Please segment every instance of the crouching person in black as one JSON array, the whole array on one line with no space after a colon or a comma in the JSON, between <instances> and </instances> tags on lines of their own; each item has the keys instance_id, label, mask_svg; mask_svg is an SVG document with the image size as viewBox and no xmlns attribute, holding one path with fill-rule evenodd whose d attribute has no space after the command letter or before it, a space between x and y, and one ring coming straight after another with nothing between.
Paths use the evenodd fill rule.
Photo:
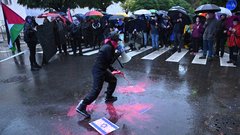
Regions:
<instances>
[{"instance_id":1,"label":"crouching person in black","mask_svg":"<svg viewBox=\"0 0 240 135\"><path fill-rule=\"evenodd\" d=\"M105 101L108 102L113 102L117 100L117 99L118 98L113 96L113 91L114 93L117 83L117 79L113 74L115 73L112 71L117 71L111 66L117 58L118 58L119 54L115 54L115 50L116 50L118 46L119 36L118 34L114 32L115 33L111 33L109 37L105 39L104 44L100 49L94 65L92 70L93 80L93 87L92 89L83 100L82 99L76 108L76 111L81 114L87 118L90 118L90 115L86 110L87 105L90 105L97 98L101 91L103 85L105 81L108 82L108 87L106 92L106 97Z\"/></svg>"},{"instance_id":2,"label":"crouching person in black","mask_svg":"<svg viewBox=\"0 0 240 135\"><path fill-rule=\"evenodd\" d=\"M37 64L35 54L36 56L36 46L38 42L37 36L36 34L37 30L36 32L37 23L36 23L34 18L30 16L27 16L25 20L24 31L24 41L26 42L30 52L30 59L31 69L32 71L36 71L40 69L42 67Z\"/></svg>"}]
</instances>

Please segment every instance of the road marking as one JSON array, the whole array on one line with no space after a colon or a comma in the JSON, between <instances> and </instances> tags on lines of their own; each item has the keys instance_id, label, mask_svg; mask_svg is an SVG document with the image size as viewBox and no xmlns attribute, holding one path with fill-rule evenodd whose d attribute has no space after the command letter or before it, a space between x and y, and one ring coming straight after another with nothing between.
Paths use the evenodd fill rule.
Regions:
<instances>
[{"instance_id":1,"label":"road marking","mask_svg":"<svg viewBox=\"0 0 240 135\"><path fill-rule=\"evenodd\" d=\"M163 48L158 51L155 51L149 54L142 58L141 59L149 60L153 60L160 56L161 55L169 50L169 48Z\"/></svg>"},{"instance_id":2,"label":"road marking","mask_svg":"<svg viewBox=\"0 0 240 135\"><path fill-rule=\"evenodd\" d=\"M127 56L133 57L148 50L152 48L152 47L147 46L146 48L142 48L138 51L133 51L126 53L129 55Z\"/></svg>"},{"instance_id":3,"label":"road marking","mask_svg":"<svg viewBox=\"0 0 240 135\"><path fill-rule=\"evenodd\" d=\"M205 65L207 64L207 56L206 59L199 59L199 57L200 57L204 54L200 53L197 53L194 58L192 62L192 64L196 64Z\"/></svg>"},{"instance_id":4,"label":"road marking","mask_svg":"<svg viewBox=\"0 0 240 135\"><path fill-rule=\"evenodd\" d=\"M10 50L6 50L4 51L0 51L0 53L7 53L12 51Z\"/></svg>"},{"instance_id":5,"label":"road marking","mask_svg":"<svg viewBox=\"0 0 240 135\"><path fill-rule=\"evenodd\" d=\"M25 53L26 52L28 51L24 51L19 53L18 53L9 57L2 60L0 60L0 63L8 60L15 57Z\"/></svg>"},{"instance_id":6,"label":"road marking","mask_svg":"<svg viewBox=\"0 0 240 135\"><path fill-rule=\"evenodd\" d=\"M93 50L95 51L86 52L88 53L83 53L84 56L88 56L93 55L99 52L99 50Z\"/></svg>"},{"instance_id":7,"label":"road marking","mask_svg":"<svg viewBox=\"0 0 240 135\"><path fill-rule=\"evenodd\" d=\"M182 49L182 51L180 53L176 52L165 61L172 62L179 62L188 52L188 50L184 49Z\"/></svg>"},{"instance_id":8,"label":"road marking","mask_svg":"<svg viewBox=\"0 0 240 135\"><path fill-rule=\"evenodd\" d=\"M229 62L229 54L228 53L224 53L224 56L222 57L220 57L220 66L227 67L237 67L231 63L227 63L228 60Z\"/></svg>"}]
</instances>

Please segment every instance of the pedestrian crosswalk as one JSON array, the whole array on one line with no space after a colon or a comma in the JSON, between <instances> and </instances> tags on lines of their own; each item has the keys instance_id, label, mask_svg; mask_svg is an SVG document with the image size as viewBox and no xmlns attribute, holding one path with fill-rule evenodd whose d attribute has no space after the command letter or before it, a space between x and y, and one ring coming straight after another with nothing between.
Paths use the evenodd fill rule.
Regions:
<instances>
[{"instance_id":1,"label":"pedestrian crosswalk","mask_svg":"<svg viewBox=\"0 0 240 135\"><path fill-rule=\"evenodd\" d=\"M152 60L156 59L158 57L169 50L169 48L163 48L165 49L161 49L153 52L147 55L140 59Z\"/></svg>"},{"instance_id":2,"label":"pedestrian crosswalk","mask_svg":"<svg viewBox=\"0 0 240 135\"><path fill-rule=\"evenodd\" d=\"M192 64L206 65L207 63L207 59L199 59L199 57L200 57L204 54L200 53L197 53L194 58L192 62Z\"/></svg>"},{"instance_id":3,"label":"pedestrian crosswalk","mask_svg":"<svg viewBox=\"0 0 240 135\"><path fill-rule=\"evenodd\" d=\"M131 51L127 52L127 54L129 57L133 57L143 53L146 56L141 56L140 59L144 60L148 60L152 61L157 59L165 54L171 54L168 58L165 58L165 61L168 62L178 63L185 57L189 55L189 51L186 49L182 49L182 51L180 52L176 52L172 54L172 53L170 48L162 48L153 52L147 50L153 49L149 46L145 48L141 48L140 50ZM194 56L192 56L193 58L191 62L191 64L196 65L207 65L208 62L207 59L200 59L198 58L202 56L202 53L198 53ZM219 62L221 67L237 67L232 64L227 63L227 62L229 59L229 54L225 52L224 57L219 57ZM86 48L82 50L84 56L89 56L97 54L99 52L98 48L97 50L93 50L92 48ZM73 53L71 49L68 50L69 54L69 55L73 55ZM41 51L37 53L44 53ZM171 52L171 53L167 53L167 52ZM148 53L144 53L145 52L146 52Z\"/></svg>"},{"instance_id":4,"label":"pedestrian crosswalk","mask_svg":"<svg viewBox=\"0 0 240 135\"><path fill-rule=\"evenodd\" d=\"M172 62L179 62L188 52L188 50L184 49L183 48L181 52L176 52L170 57L165 61Z\"/></svg>"}]
</instances>

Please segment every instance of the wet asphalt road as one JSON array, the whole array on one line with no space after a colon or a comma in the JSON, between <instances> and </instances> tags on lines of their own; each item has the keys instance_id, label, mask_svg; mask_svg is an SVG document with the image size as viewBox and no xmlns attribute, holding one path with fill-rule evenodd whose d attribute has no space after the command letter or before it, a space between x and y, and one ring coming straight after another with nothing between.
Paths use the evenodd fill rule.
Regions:
<instances>
[{"instance_id":1,"label":"wet asphalt road","mask_svg":"<svg viewBox=\"0 0 240 135\"><path fill-rule=\"evenodd\" d=\"M225 135L240 135L240 68L234 68L220 67L216 61L212 61L206 65L196 65L190 64L193 56L188 55L182 59L179 63L164 62L171 54L167 53L153 61L143 60L141 58L152 51L149 50L134 57L130 63L125 64L122 70L117 63L114 65L125 73L126 80L118 75L118 84L115 94L119 100L113 104L105 104L104 99L104 95L107 85L105 85L99 97L94 104L88 107L88 111L90 111L92 116L91 120L84 120L83 117L75 112L75 107L78 103L91 88L92 82L91 69L96 55L90 56L72 56L56 55L49 65L45 66L38 72L31 72L27 53L0 63L0 135L7 135L99 135L88 123L103 117L105 117L120 127L120 128L112 133L112 135ZM41 62L41 54L38 54L38 61ZM11 54L1 54L1 58Z\"/></svg>"}]
</instances>

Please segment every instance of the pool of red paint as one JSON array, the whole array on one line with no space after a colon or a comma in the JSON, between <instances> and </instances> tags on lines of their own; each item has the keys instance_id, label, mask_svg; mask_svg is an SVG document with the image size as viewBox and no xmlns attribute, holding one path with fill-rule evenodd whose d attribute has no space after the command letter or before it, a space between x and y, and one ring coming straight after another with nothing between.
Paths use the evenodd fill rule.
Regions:
<instances>
[{"instance_id":1,"label":"pool of red paint","mask_svg":"<svg viewBox=\"0 0 240 135\"><path fill-rule=\"evenodd\" d=\"M142 82L135 85L125 86L118 86L117 88L117 92L122 93L141 93L145 92L145 91L147 84L144 82Z\"/></svg>"}]
</instances>

